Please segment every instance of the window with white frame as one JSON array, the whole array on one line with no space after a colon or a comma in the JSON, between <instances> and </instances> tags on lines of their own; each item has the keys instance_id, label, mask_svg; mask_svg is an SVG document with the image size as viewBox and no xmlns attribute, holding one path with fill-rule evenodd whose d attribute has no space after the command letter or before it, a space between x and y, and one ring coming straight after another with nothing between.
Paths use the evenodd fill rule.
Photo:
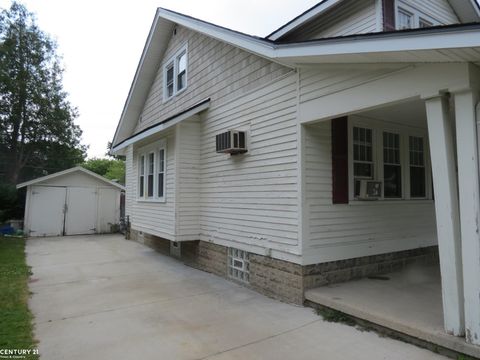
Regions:
<instances>
[{"instance_id":1,"label":"window with white frame","mask_svg":"<svg viewBox=\"0 0 480 360\"><path fill-rule=\"evenodd\" d=\"M350 181L351 191L350 199L359 198L361 180L371 180L383 182L382 196L383 200L407 199L431 199L431 174L428 167L428 158L426 138L426 133L418 129L399 125L399 130L393 129L391 124L385 125L374 121L371 125L363 121L352 121L350 128L351 143L350 152L350 162L353 175Z\"/></svg>"},{"instance_id":2,"label":"window with white frame","mask_svg":"<svg viewBox=\"0 0 480 360\"><path fill-rule=\"evenodd\" d=\"M144 147L138 151L138 200L159 201L165 201L166 167L166 147L164 143Z\"/></svg>"},{"instance_id":3,"label":"window with white frame","mask_svg":"<svg viewBox=\"0 0 480 360\"><path fill-rule=\"evenodd\" d=\"M439 22L415 8L406 4L402 3L397 7L396 14L396 24L397 30L413 29L418 28L425 28L440 24Z\"/></svg>"},{"instance_id":4,"label":"window with white frame","mask_svg":"<svg viewBox=\"0 0 480 360\"><path fill-rule=\"evenodd\" d=\"M426 174L424 141L424 137L413 136L409 136L409 160L410 182L410 198L426 198Z\"/></svg>"},{"instance_id":5,"label":"window with white frame","mask_svg":"<svg viewBox=\"0 0 480 360\"><path fill-rule=\"evenodd\" d=\"M144 193L145 175L145 157L146 156L142 155L140 156L139 157L139 166L138 164L139 174L138 181L139 187L138 185L139 192L138 190L138 195L140 198L144 197Z\"/></svg>"},{"instance_id":6,"label":"window with white frame","mask_svg":"<svg viewBox=\"0 0 480 360\"><path fill-rule=\"evenodd\" d=\"M166 149L162 148L158 150L158 157L157 178L157 194L160 198L164 197L165 189L165 150Z\"/></svg>"},{"instance_id":7,"label":"window with white frame","mask_svg":"<svg viewBox=\"0 0 480 360\"><path fill-rule=\"evenodd\" d=\"M400 157L401 157L400 142L400 135L398 134L387 132L383 132L383 168L384 198L402 198L402 169Z\"/></svg>"},{"instance_id":8,"label":"window with white frame","mask_svg":"<svg viewBox=\"0 0 480 360\"><path fill-rule=\"evenodd\" d=\"M182 91L187 87L187 48L186 46L181 49L170 59L166 63L164 67L164 99L167 100L173 97Z\"/></svg>"},{"instance_id":9,"label":"window with white frame","mask_svg":"<svg viewBox=\"0 0 480 360\"><path fill-rule=\"evenodd\" d=\"M373 145L373 138L371 129L360 127L353 127L353 155L354 177L354 195L359 197L361 180L370 180L374 178Z\"/></svg>"},{"instance_id":10,"label":"window with white frame","mask_svg":"<svg viewBox=\"0 0 480 360\"><path fill-rule=\"evenodd\" d=\"M239 280L243 282L249 282L249 253L245 251L233 248L228 248L228 273L229 277Z\"/></svg>"}]
</instances>

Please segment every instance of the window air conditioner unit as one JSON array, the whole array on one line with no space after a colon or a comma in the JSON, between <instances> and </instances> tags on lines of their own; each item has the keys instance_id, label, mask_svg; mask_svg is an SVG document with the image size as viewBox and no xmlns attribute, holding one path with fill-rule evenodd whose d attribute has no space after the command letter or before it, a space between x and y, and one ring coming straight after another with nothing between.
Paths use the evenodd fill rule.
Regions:
<instances>
[{"instance_id":1,"label":"window air conditioner unit","mask_svg":"<svg viewBox=\"0 0 480 360\"><path fill-rule=\"evenodd\" d=\"M232 155L245 153L248 151L246 145L246 132L237 130L229 130L229 131L216 135L216 153L227 153Z\"/></svg>"},{"instance_id":2,"label":"window air conditioner unit","mask_svg":"<svg viewBox=\"0 0 480 360\"><path fill-rule=\"evenodd\" d=\"M382 187L382 182L380 181L368 180L361 180L360 185L360 190L359 199L362 200L377 200L381 197Z\"/></svg>"}]
</instances>

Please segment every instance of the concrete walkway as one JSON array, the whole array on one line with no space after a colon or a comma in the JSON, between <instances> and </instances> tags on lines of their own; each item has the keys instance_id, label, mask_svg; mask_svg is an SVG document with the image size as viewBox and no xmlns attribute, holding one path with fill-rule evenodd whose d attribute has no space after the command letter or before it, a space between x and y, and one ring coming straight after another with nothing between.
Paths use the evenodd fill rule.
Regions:
<instances>
[{"instance_id":1,"label":"concrete walkway","mask_svg":"<svg viewBox=\"0 0 480 360\"><path fill-rule=\"evenodd\" d=\"M369 332L363 332L345 325L325 322L310 309L290 305L275 301L221 278L187 267L175 260L159 254L137 243L123 240L120 236L79 236L58 238L30 239L27 243L28 263L34 268L30 286L33 295L29 304L35 316L35 331L42 359L100 359L104 360L135 359L308 359L369 359L443 359L434 353Z\"/></svg>"}]
</instances>

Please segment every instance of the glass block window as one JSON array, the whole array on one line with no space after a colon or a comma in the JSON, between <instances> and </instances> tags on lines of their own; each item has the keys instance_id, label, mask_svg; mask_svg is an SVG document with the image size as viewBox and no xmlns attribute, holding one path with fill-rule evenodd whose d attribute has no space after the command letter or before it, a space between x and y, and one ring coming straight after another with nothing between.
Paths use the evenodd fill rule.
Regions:
<instances>
[{"instance_id":1,"label":"glass block window","mask_svg":"<svg viewBox=\"0 0 480 360\"><path fill-rule=\"evenodd\" d=\"M249 253L245 251L233 248L228 248L228 273L229 277L235 279L248 283L249 281Z\"/></svg>"},{"instance_id":2,"label":"glass block window","mask_svg":"<svg viewBox=\"0 0 480 360\"><path fill-rule=\"evenodd\" d=\"M400 154L400 138L399 134L385 132L383 133L384 179L384 198L402 198L402 176Z\"/></svg>"},{"instance_id":3,"label":"glass block window","mask_svg":"<svg viewBox=\"0 0 480 360\"><path fill-rule=\"evenodd\" d=\"M354 177L355 196L359 196L360 192L360 180L373 179L374 175L373 148L373 133L372 129L357 127L353 127L353 155Z\"/></svg>"},{"instance_id":4,"label":"glass block window","mask_svg":"<svg viewBox=\"0 0 480 360\"><path fill-rule=\"evenodd\" d=\"M413 198L422 198L426 197L426 177L425 160L424 139L421 137L409 136L409 158L410 180L410 196Z\"/></svg>"}]
</instances>

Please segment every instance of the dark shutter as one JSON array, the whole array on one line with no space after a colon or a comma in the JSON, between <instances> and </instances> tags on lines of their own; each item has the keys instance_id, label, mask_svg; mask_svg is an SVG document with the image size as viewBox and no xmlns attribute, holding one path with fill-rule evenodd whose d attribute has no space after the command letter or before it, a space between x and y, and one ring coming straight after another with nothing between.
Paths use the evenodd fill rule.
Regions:
<instances>
[{"instance_id":1,"label":"dark shutter","mask_svg":"<svg viewBox=\"0 0 480 360\"><path fill-rule=\"evenodd\" d=\"M383 24L384 22L383 30L386 31L395 31L396 29L395 18L395 0L382 0L383 16Z\"/></svg>"},{"instance_id":2,"label":"dark shutter","mask_svg":"<svg viewBox=\"0 0 480 360\"><path fill-rule=\"evenodd\" d=\"M332 198L333 204L348 204L349 199L348 190L348 117L342 117L331 120L332 146Z\"/></svg>"}]
</instances>

